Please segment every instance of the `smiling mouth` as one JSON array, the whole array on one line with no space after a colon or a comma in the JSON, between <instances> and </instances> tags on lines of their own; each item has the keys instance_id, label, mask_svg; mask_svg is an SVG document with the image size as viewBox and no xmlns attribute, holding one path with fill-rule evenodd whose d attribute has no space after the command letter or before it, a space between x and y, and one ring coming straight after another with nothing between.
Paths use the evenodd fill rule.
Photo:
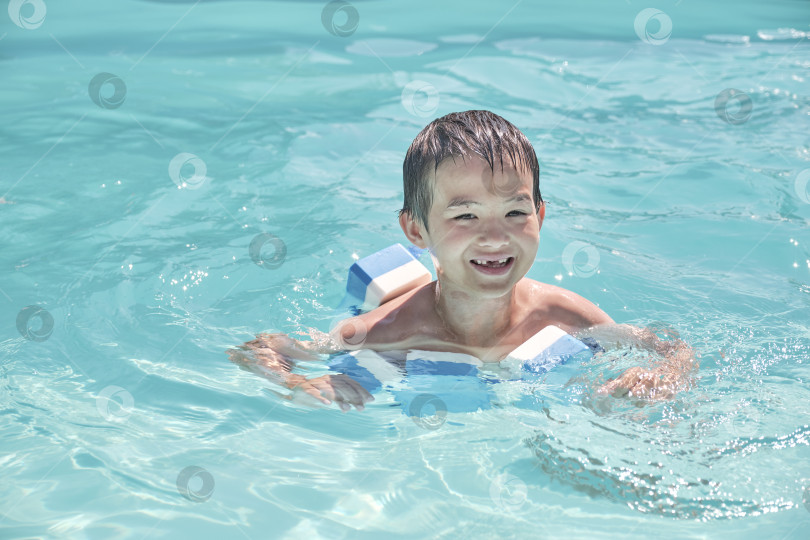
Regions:
<instances>
[{"instance_id":1,"label":"smiling mouth","mask_svg":"<svg viewBox=\"0 0 810 540\"><path fill-rule=\"evenodd\" d=\"M495 260L472 259L470 262L477 266L485 268L503 268L510 265L514 259L513 257L509 257L503 259Z\"/></svg>"}]
</instances>

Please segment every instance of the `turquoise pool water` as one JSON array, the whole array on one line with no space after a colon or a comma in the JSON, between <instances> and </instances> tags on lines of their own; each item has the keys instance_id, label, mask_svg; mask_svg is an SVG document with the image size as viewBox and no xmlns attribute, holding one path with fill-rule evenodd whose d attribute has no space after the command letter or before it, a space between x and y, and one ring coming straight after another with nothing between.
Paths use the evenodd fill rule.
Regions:
<instances>
[{"instance_id":1,"label":"turquoise pool water","mask_svg":"<svg viewBox=\"0 0 810 540\"><path fill-rule=\"evenodd\" d=\"M0 340L0 538L359 538L712 537L803 538L810 527L810 270L809 3L592 2L435 2L357 1L341 6L325 2L13 1L0 15L0 191L2 336ZM433 117L470 108L488 108L514 122L534 143L541 163L541 191L549 204L538 256L528 277L564 286L595 301L620 323L672 326L702 354L698 386L673 401L649 405L593 397L594 380L638 359L621 349L582 365L583 398L570 404L539 383L503 382L494 406L477 413L449 413L440 426L414 423L384 391L363 413L312 408L279 398L272 384L229 363L225 350L263 331L328 330L352 261L404 238L394 218L401 204L401 163L410 141ZM282 239L287 252L258 250L268 264L256 265L250 242L265 232Z\"/></svg>"}]
</instances>

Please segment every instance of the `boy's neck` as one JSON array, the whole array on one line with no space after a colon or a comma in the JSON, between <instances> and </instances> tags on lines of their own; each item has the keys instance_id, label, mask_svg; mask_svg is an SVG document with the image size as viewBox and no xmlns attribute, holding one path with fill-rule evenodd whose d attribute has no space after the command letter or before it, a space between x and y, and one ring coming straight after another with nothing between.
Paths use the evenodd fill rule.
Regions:
<instances>
[{"instance_id":1,"label":"boy's neck","mask_svg":"<svg viewBox=\"0 0 810 540\"><path fill-rule=\"evenodd\" d=\"M435 309L438 316L451 336L461 344L474 347L495 346L508 332L513 325L512 315L515 311L513 306L514 298L514 287L508 294L501 297L489 299L484 299L441 285L437 280L434 285L435 301Z\"/></svg>"}]
</instances>

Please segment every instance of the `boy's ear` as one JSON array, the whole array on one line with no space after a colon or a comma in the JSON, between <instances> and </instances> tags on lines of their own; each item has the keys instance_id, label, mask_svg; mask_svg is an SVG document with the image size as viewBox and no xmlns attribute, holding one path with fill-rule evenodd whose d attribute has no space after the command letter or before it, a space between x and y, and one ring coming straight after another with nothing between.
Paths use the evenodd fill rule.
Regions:
<instances>
[{"instance_id":1,"label":"boy's ear","mask_svg":"<svg viewBox=\"0 0 810 540\"><path fill-rule=\"evenodd\" d=\"M541 228L545 217L545 202L541 202L540 208L539 208L537 213L539 225L539 228Z\"/></svg>"},{"instance_id":2,"label":"boy's ear","mask_svg":"<svg viewBox=\"0 0 810 540\"><path fill-rule=\"evenodd\" d=\"M402 212L399 217L399 223L404 233L411 243L420 248L426 248L427 246L422 235L422 228L412 216L406 212Z\"/></svg>"}]
</instances>

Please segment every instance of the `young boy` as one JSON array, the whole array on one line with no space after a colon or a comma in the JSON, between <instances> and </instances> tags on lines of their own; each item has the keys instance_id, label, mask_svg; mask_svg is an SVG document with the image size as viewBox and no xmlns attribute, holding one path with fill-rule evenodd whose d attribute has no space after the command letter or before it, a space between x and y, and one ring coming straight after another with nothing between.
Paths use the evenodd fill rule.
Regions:
<instances>
[{"instance_id":1,"label":"young boy","mask_svg":"<svg viewBox=\"0 0 810 540\"><path fill-rule=\"evenodd\" d=\"M438 279L340 324L328 339L324 334L310 342L297 341L283 334L262 334L240 348L251 352L264 375L270 374L288 387L302 390L327 404L335 400L345 412L352 405L359 409L374 397L346 375L329 375L312 379L289 373L294 359L316 360L319 354L363 348L379 351L414 349L468 353L485 362L498 362L547 325L555 325L572 334L586 330L596 338L627 340L667 357L666 363L650 371L634 367L600 388L601 393L663 398L671 396L677 383L693 368L692 351L679 340L661 341L653 332L616 324L602 309L571 291L525 278L535 259L546 209L539 188L539 164L531 143L516 127L498 115L484 110L449 114L430 123L419 133L407 152L403 167L405 203L398 217L401 228L412 244L430 251ZM234 361L250 368L250 360L240 351L230 351Z\"/></svg>"}]
</instances>

